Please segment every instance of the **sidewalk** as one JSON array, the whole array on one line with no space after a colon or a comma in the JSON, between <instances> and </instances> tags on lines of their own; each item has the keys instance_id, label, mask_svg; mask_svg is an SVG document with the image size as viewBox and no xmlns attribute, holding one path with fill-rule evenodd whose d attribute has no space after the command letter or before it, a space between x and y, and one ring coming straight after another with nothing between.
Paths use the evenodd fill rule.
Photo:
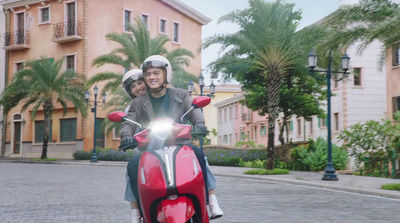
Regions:
<instances>
[{"instance_id":1,"label":"sidewalk","mask_svg":"<svg viewBox=\"0 0 400 223\"><path fill-rule=\"evenodd\" d=\"M324 173L320 172L290 171L290 173L285 175L248 175L243 173L252 168L216 166L211 166L212 172L217 176L222 176L238 178L244 178L262 180L283 183L307 186L330 189L364 194L392 198L400 199L400 191L393 191L380 189L381 185L392 183L400 183L400 179L391 179L371 177L337 174L339 181L325 181L321 180ZM0 158L0 162L8 162L29 163L72 165L94 165L116 167L126 167L127 163L125 162L109 161L100 161L97 163L92 163L86 160L66 160L38 162L22 158Z\"/></svg>"}]
</instances>

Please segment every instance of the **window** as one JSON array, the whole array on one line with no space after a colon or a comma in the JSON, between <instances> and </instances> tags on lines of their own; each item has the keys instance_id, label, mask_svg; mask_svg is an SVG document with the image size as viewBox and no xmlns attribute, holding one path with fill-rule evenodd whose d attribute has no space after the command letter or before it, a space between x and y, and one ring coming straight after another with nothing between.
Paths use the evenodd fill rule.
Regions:
<instances>
[{"instance_id":1,"label":"window","mask_svg":"<svg viewBox=\"0 0 400 223\"><path fill-rule=\"evenodd\" d=\"M218 118L219 122L222 122L222 110L220 107L218 114L219 117Z\"/></svg>"},{"instance_id":2,"label":"window","mask_svg":"<svg viewBox=\"0 0 400 223\"><path fill-rule=\"evenodd\" d=\"M229 106L229 119L233 119L232 106Z\"/></svg>"},{"instance_id":3,"label":"window","mask_svg":"<svg viewBox=\"0 0 400 223\"><path fill-rule=\"evenodd\" d=\"M229 143L227 144L232 145L232 134L229 134Z\"/></svg>"},{"instance_id":4,"label":"window","mask_svg":"<svg viewBox=\"0 0 400 223\"><path fill-rule=\"evenodd\" d=\"M21 70L24 69L24 62L16 62L14 65L14 70L15 72L13 73L16 73Z\"/></svg>"},{"instance_id":5,"label":"window","mask_svg":"<svg viewBox=\"0 0 400 223\"><path fill-rule=\"evenodd\" d=\"M324 128L325 126L326 128L327 118L323 119L325 118L319 118L318 121L318 127Z\"/></svg>"},{"instance_id":6,"label":"window","mask_svg":"<svg viewBox=\"0 0 400 223\"><path fill-rule=\"evenodd\" d=\"M240 139L242 142L245 138L245 133L244 132L240 132Z\"/></svg>"},{"instance_id":7,"label":"window","mask_svg":"<svg viewBox=\"0 0 400 223\"><path fill-rule=\"evenodd\" d=\"M75 55L67 55L66 58L66 70L71 70L76 71Z\"/></svg>"},{"instance_id":8,"label":"window","mask_svg":"<svg viewBox=\"0 0 400 223\"><path fill-rule=\"evenodd\" d=\"M392 100L392 106L393 114L394 114L399 111L400 111L400 96L396 96L398 97L393 97ZM394 119L394 116L393 117Z\"/></svg>"},{"instance_id":9,"label":"window","mask_svg":"<svg viewBox=\"0 0 400 223\"><path fill-rule=\"evenodd\" d=\"M235 118L238 118L239 111L238 110L238 104L235 104Z\"/></svg>"},{"instance_id":10,"label":"window","mask_svg":"<svg viewBox=\"0 0 400 223\"><path fill-rule=\"evenodd\" d=\"M301 128L301 119L297 119L297 135L300 136L301 136L302 133Z\"/></svg>"},{"instance_id":11,"label":"window","mask_svg":"<svg viewBox=\"0 0 400 223\"><path fill-rule=\"evenodd\" d=\"M76 15L76 4L75 2L71 2L66 4L66 8L67 12L66 11L67 17L67 34L68 36L75 35L77 34L77 30Z\"/></svg>"},{"instance_id":12,"label":"window","mask_svg":"<svg viewBox=\"0 0 400 223\"><path fill-rule=\"evenodd\" d=\"M166 32L166 30L167 26L166 28L167 22L168 21L164 19L160 19L159 22L159 32L163 34L167 33Z\"/></svg>"},{"instance_id":13,"label":"window","mask_svg":"<svg viewBox=\"0 0 400 223\"><path fill-rule=\"evenodd\" d=\"M228 135L224 135L223 138L223 144L227 144L228 141L227 136Z\"/></svg>"},{"instance_id":14,"label":"window","mask_svg":"<svg viewBox=\"0 0 400 223\"><path fill-rule=\"evenodd\" d=\"M400 43L396 43L398 44L394 44L392 48L392 60L393 66L399 66L400 64Z\"/></svg>"},{"instance_id":15,"label":"window","mask_svg":"<svg viewBox=\"0 0 400 223\"><path fill-rule=\"evenodd\" d=\"M309 134L312 135L313 133L313 122L312 118L309 122Z\"/></svg>"},{"instance_id":16,"label":"window","mask_svg":"<svg viewBox=\"0 0 400 223\"><path fill-rule=\"evenodd\" d=\"M142 14L141 17L141 21L145 24L148 29L149 27L149 15L145 14Z\"/></svg>"},{"instance_id":17,"label":"window","mask_svg":"<svg viewBox=\"0 0 400 223\"><path fill-rule=\"evenodd\" d=\"M257 138L257 126L254 126L254 132L253 130L254 134L254 139L256 142Z\"/></svg>"},{"instance_id":18,"label":"window","mask_svg":"<svg viewBox=\"0 0 400 223\"><path fill-rule=\"evenodd\" d=\"M260 135L265 136L266 134L266 127L267 126L263 125L261 126L260 127Z\"/></svg>"},{"instance_id":19,"label":"window","mask_svg":"<svg viewBox=\"0 0 400 223\"><path fill-rule=\"evenodd\" d=\"M43 143L44 135L44 121L35 121L35 143ZM50 143L52 140L52 120L51 123L49 133L49 137L48 142Z\"/></svg>"},{"instance_id":20,"label":"window","mask_svg":"<svg viewBox=\"0 0 400 223\"><path fill-rule=\"evenodd\" d=\"M124 9L124 22L123 20L124 30L125 32L129 32L129 30L127 26L127 24L131 24L132 22L132 18L133 18L132 16L133 14L131 10Z\"/></svg>"},{"instance_id":21,"label":"window","mask_svg":"<svg viewBox=\"0 0 400 223\"><path fill-rule=\"evenodd\" d=\"M292 132L293 132L293 121L289 121L289 131Z\"/></svg>"},{"instance_id":22,"label":"window","mask_svg":"<svg viewBox=\"0 0 400 223\"><path fill-rule=\"evenodd\" d=\"M96 127L95 131L96 141L96 147L99 147L104 148L104 136L105 138L104 132L104 128L102 128L104 120L104 118L96 118Z\"/></svg>"},{"instance_id":23,"label":"window","mask_svg":"<svg viewBox=\"0 0 400 223\"><path fill-rule=\"evenodd\" d=\"M46 24L50 23L50 6L46 6L48 7L43 7L39 8L39 17L38 15L39 20L39 24Z\"/></svg>"},{"instance_id":24,"label":"window","mask_svg":"<svg viewBox=\"0 0 400 223\"><path fill-rule=\"evenodd\" d=\"M15 17L16 19L15 24L16 24L15 28L16 32L16 42L14 39L14 43L19 44L24 44L25 42L25 13L23 12L19 13L16 13Z\"/></svg>"},{"instance_id":25,"label":"window","mask_svg":"<svg viewBox=\"0 0 400 223\"><path fill-rule=\"evenodd\" d=\"M76 118L71 118L73 119L60 119L60 142L65 142L76 141L76 122L77 124Z\"/></svg>"},{"instance_id":26,"label":"window","mask_svg":"<svg viewBox=\"0 0 400 223\"><path fill-rule=\"evenodd\" d=\"M180 27L180 23L174 22L173 25L173 42L176 43L180 43L181 39L180 41L180 34L181 32Z\"/></svg>"},{"instance_id":27,"label":"window","mask_svg":"<svg viewBox=\"0 0 400 223\"><path fill-rule=\"evenodd\" d=\"M227 119L227 110L228 109L224 108L224 121L228 120Z\"/></svg>"},{"instance_id":28,"label":"window","mask_svg":"<svg viewBox=\"0 0 400 223\"><path fill-rule=\"evenodd\" d=\"M333 116L334 120L334 131L338 132L339 130L339 113L335 113L333 114L334 118Z\"/></svg>"},{"instance_id":29,"label":"window","mask_svg":"<svg viewBox=\"0 0 400 223\"><path fill-rule=\"evenodd\" d=\"M114 128L113 129L113 139L120 139L120 127L116 127Z\"/></svg>"},{"instance_id":30,"label":"window","mask_svg":"<svg viewBox=\"0 0 400 223\"><path fill-rule=\"evenodd\" d=\"M353 85L356 86L361 86L361 68L353 68L353 76L354 74L353 81Z\"/></svg>"}]
</instances>

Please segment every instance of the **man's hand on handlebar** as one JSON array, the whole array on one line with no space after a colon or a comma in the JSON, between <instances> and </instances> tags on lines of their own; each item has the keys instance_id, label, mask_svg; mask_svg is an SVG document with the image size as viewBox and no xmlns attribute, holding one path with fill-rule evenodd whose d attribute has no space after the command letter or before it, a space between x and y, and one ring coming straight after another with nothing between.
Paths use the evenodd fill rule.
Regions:
<instances>
[{"instance_id":1,"label":"man's hand on handlebar","mask_svg":"<svg viewBox=\"0 0 400 223\"><path fill-rule=\"evenodd\" d=\"M197 124L199 125L194 125L192 131L192 133L199 134L203 134L204 137L209 131L208 131L206 126L201 124Z\"/></svg>"},{"instance_id":2,"label":"man's hand on handlebar","mask_svg":"<svg viewBox=\"0 0 400 223\"><path fill-rule=\"evenodd\" d=\"M137 147L137 142L135 138L133 137L129 137L122 139L119 147L119 150L121 150L125 151L129 149L133 149Z\"/></svg>"}]
</instances>

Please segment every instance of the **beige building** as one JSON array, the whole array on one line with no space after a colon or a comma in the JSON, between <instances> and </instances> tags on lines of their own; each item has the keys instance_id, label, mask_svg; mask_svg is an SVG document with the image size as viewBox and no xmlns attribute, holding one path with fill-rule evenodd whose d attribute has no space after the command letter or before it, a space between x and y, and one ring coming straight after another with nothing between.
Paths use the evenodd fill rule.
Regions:
<instances>
[{"instance_id":1,"label":"beige building","mask_svg":"<svg viewBox=\"0 0 400 223\"><path fill-rule=\"evenodd\" d=\"M172 41L166 46L168 49L185 48L196 54L187 70L195 74L201 74L201 56L198 50L201 46L202 27L212 20L179 1L173 0L120 0L116 1L104 0L8 0L0 2L4 9L6 29L4 35L5 41L1 48L6 50L6 68L0 72L5 74L5 78L1 80L8 83L19 69L23 69L25 62L37 59L43 56L57 60L65 57L64 69L73 69L89 78L102 71L124 72L124 67L106 65L99 68L92 67L92 61L98 56L109 53L120 45L105 39L106 34L111 32L126 33L125 23L133 23L135 17L139 17L146 22L152 37L159 35L167 35ZM74 112L72 103L67 114L63 117L61 107L57 107L54 111L48 153L48 158L71 158L74 151L88 151L93 148L94 124L94 117L89 108L87 118ZM20 107L16 107L7 114L5 122L6 126L5 145L2 149L6 157L39 157L42 149L42 138L43 114L39 111L35 120L31 119L30 109L22 113ZM119 140L114 133L104 137L104 132L100 131L96 138L99 145L116 148L119 144ZM108 113L101 108L97 108L97 121L102 122ZM92 87L91 94L90 100L94 100ZM103 87L100 83L98 87L100 92Z\"/></svg>"},{"instance_id":2,"label":"beige building","mask_svg":"<svg viewBox=\"0 0 400 223\"><path fill-rule=\"evenodd\" d=\"M218 132L219 131L218 126L218 110L216 106L215 107L216 104L226 100L238 94L241 94L242 92L240 85L232 84L225 84L223 85L217 85L215 89L215 96L211 101L210 105L209 105L203 109L204 114L207 127L210 132L213 128L214 129ZM215 145L222 144L218 142L218 135L214 137L211 133L207 138L211 139L210 145ZM204 92L206 93L204 94L209 94L209 87L205 87Z\"/></svg>"},{"instance_id":3,"label":"beige building","mask_svg":"<svg viewBox=\"0 0 400 223\"><path fill-rule=\"evenodd\" d=\"M400 42L391 47L393 48L388 52L386 58L386 68L387 88L387 117L392 119L394 113L400 110Z\"/></svg>"}]
</instances>

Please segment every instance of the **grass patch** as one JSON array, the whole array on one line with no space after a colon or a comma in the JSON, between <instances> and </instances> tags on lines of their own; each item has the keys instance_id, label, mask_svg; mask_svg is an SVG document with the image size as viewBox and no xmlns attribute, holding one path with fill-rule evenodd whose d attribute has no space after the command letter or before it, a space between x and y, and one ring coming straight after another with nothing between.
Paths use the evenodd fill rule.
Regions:
<instances>
[{"instance_id":1,"label":"grass patch","mask_svg":"<svg viewBox=\"0 0 400 223\"><path fill-rule=\"evenodd\" d=\"M400 191L400 183L395 183L391 184L385 184L381 186L381 189L390 190L396 190Z\"/></svg>"},{"instance_id":2,"label":"grass patch","mask_svg":"<svg viewBox=\"0 0 400 223\"><path fill-rule=\"evenodd\" d=\"M274 175L289 174L289 170L285 169L275 169L271 170L263 169L252 169L254 170L249 170L244 172L244 174L257 175Z\"/></svg>"},{"instance_id":3,"label":"grass patch","mask_svg":"<svg viewBox=\"0 0 400 223\"><path fill-rule=\"evenodd\" d=\"M58 159L56 158L50 158L46 159L33 159L30 161L58 161Z\"/></svg>"}]
</instances>

